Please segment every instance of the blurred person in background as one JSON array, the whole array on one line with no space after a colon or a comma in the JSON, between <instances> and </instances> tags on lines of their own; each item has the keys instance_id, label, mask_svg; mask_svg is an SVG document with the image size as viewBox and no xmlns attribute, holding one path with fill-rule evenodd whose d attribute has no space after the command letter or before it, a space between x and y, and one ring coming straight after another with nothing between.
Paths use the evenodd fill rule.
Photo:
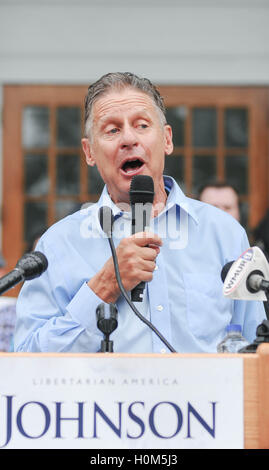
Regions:
<instances>
[{"instance_id":1,"label":"blurred person in background","mask_svg":"<svg viewBox=\"0 0 269 470\"><path fill-rule=\"evenodd\" d=\"M201 187L198 196L199 200L206 203L210 204L228 213L240 222L239 196L237 191L230 183L226 182L209 182Z\"/></svg>"},{"instance_id":2,"label":"blurred person in background","mask_svg":"<svg viewBox=\"0 0 269 470\"><path fill-rule=\"evenodd\" d=\"M253 236L255 241L255 245L261 248L266 256L268 261L269 261L269 210L268 208L264 218L261 220L257 226L253 231Z\"/></svg>"}]
</instances>

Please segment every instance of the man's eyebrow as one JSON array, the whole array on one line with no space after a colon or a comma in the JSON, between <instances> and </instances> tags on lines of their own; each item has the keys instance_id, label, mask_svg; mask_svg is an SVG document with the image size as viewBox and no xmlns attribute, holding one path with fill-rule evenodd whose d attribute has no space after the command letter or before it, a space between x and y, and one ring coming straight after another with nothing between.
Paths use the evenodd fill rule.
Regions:
<instances>
[{"instance_id":1,"label":"man's eyebrow","mask_svg":"<svg viewBox=\"0 0 269 470\"><path fill-rule=\"evenodd\" d=\"M151 117L150 113L149 113L147 108L142 108L140 109L135 112L134 113L134 117L139 118L141 115L141 117L145 117L145 116L149 119L151 119Z\"/></svg>"},{"instance_id":2,"label":"man's eyebrow","mask_svg":"<svg viewBox=\"0 0 269 470\"><path fill-rule=\"evenodd\" d=\"M120 120L120 118L114 115L108 115L103 117L102 117L98 119L97 117L96 121L99 122L102 126L110 122L119 122Z\"/></svg>"}]
</instances>

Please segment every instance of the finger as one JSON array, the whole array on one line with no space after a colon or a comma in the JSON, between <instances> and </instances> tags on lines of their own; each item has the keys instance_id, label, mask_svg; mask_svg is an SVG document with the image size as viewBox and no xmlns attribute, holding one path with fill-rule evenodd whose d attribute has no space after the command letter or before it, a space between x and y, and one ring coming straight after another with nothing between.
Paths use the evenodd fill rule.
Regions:
<instances>
[{"instance_id":1,"label":"finger","mask_svg":"<svg viewBox=\"0 0 269 470\"><path fill-rule=\"evenodd\" d=\"M149 244L160 246L162 245L162 241L160 237L158 235L151 232L139 232L129 237L129 238L133 239L138 246L142 246L151 245Z\"/></svg>"},{"instance_id":2,"label":"finger","mask_svg":"<svg viewBox=\"0 0 269 470\"><path fill-rule=\"evenodd\" d=\"M155 260L160 251L160 249L158 246L154 245L155 246L147 247L138 247L138 252L141 257L142 258L146 260L150 260L155 262Z\"/></svg>"},{"instance_id":3,"label":"finger","mask_svg":"<svg viewBox=\"0 0 269 470\"><path fill-rule=\"evenodd\" d=\"M149 272L153 273L153 272L155 269L156 265L154 261L151 261L147 260L146 262L145 260L141 266L141 270L142 268L144 272Z\"/></svg>"},{"instance_id":4,"label":"finger","mask_svg":"<svg viewBox=\"0 0 269 470\"><path fill-rule=\"evenodd\" d=\"M141 281L148 282L152 281L153 279L153 271L143 271L141 275Z\"/></svg>"}]
</instances>

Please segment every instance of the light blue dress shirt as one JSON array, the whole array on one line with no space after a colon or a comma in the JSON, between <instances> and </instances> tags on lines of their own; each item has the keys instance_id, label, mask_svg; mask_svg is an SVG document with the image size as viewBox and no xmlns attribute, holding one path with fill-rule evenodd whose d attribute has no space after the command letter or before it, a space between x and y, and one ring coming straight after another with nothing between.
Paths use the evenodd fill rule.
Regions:
<instances>
[{"instance_id":1,"label":"light blue dress shirt","mask_svg":"<svg viewBox=\"0 0 269 470\"><path fill-rule=\"evenodd\" d=\"M162 334L178 353L206 352L214 354L218 343L224 338L226 326L231 323L241 324L244 337L251 343L255 338L257 326L266 318L263 303L254 301L235 301L225 298L222 293L223 284L220 275L223 266L228 262L236 259L249 245L245 231L233 217L214 207L186 197L172 178L164 177L169 193L165 209L151 221L150 230L160 235L164 243L156 259L156 268L151 282L147 283L143 301L135 304L137 308ZM103 205L110 205L115 216L113 235L115 246L125 237L131 234L130 212L120 210L111 200L105 187L98 202L88 206L54 224L41 238L36 248L47 256L49 265L47 271L38 278L24 283L17 302L17 319L14 342L15 351L44 352L99 352L103 335L97 327L96 310L102 300L88 287L87 282L100 270L111 255L109 243L101 229L98 217L98 210ZM160 339L132 311L122 296L117 300L118 316L118 326L110 338L113 342L114 352L136 353L169 352Z\"/></svg>"}]
</instances>

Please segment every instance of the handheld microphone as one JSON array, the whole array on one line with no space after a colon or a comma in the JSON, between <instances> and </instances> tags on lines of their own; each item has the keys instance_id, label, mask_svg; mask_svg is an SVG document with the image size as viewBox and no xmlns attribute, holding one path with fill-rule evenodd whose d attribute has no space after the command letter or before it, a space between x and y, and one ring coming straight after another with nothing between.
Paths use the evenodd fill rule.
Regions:
<instances>
[{"instance_id":1,"label":"handheld microphone","mask_svg":"<svg viewBox=\"0 0 269 470\"><path fill-rule=\"evenodd\" d=\"M117 256L114 244L112 237L112 230L114 218L111 208L107 206L104 206L99 209L99 218L100 224L103 230L106 234L108 238L112 254L116 278L118 285L120 289L121 293L127 302L130 307L139 319L147 325L159 338L171 352L176 352L172 346L168 342L151 322L146 319L136 308L130 299L127 292L123 286L120 274Z\"/></svg>"},{"instance_id":2,"label":"handheld microphone","mask_svg":"<svg viewBox=\"0 0 269 470\"><path fill-rule=\"evenodd\" d=\"M260 248L255 246L248 249L243 253L239 257L236 261L227 263L222 269L221 276L223 283L224 281L223 292L224 296L234 299L245 300L256 300L267 301L266 291L269 293L269 269L269 265L265 256Z\"/></svg>"},{"instance_id":3,"label":"handheld microphone","mask_svg":"<svg viewBox=\"0 0 269 470\"><path fill-rule=\"evenodd\" d=\"M40 276L48 267L48 261L46 257L43 253L36 251L29 253L24 254L17 263L15 268L10 272L4 276L0 280L0 295L24 280L30 280Z\"/></svg>"},{"instance_id":4,"label":"handheld microphone","mask_svg":"<svg viewBox=\"0 0 269 470\"><path fill-rule=\"evenodd\" d=\"M132 216L132 226L131 233L134 234L139 232L143 232L150 224L151 213L154 196L154 184L153 180L150 176L146 175L137 175L132 178L129 192ZM131 301L141 302L143 299L143 294L145 286L145 282L141 281L131 292Z\"/></svg>"}]
</instances>

